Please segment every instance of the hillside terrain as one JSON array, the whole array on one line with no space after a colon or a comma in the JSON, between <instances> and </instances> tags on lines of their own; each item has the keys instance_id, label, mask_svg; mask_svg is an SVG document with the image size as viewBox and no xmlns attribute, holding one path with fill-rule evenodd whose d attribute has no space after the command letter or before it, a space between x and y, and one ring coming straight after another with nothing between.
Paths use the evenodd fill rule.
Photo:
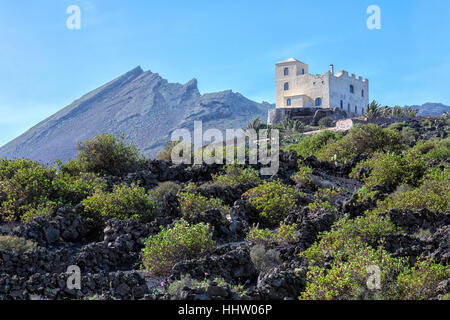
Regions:
<instances>
[{"instance_id":1,"label":"hillside terrain","mask_svg":"<svg viewBox=\"0 0 450 320\"><path fill-rule=\"evenodd\" d=\"M450 209L450 136L450 119L446 116L407 118L398 122L357 124L347 132L324 131L312 136L302 135L304 127L289 120L279 127L282 139L279 172L272 177L260 176L258 166L206 165L174 165L169 161L144 159L138 149L113 135L103 134L82 142L77 159L53 168L25 159L9 160L0 158L0 299L38 299L249 300L315 300L378 299L411 300L448 299L450 294ZM80 287L69 287L67 268L76 265L81 272ZM71 109L63 111L70 123ZM251 126L261 126L256 120Z\"/></svg>"},{"instance_id":2,"label":"hillside terrain","mask_svg":"<svg viewBox=\"0 0 450 320\"><path fill-rule=\"evenodd\" d=\"M246 127L247 122L258 116L263 119L267 118L268 103L256 103L230 90L216 93L200 94L197 85L197 80L193 79L186 84L170 83L158 74L137 67L108 83L92 91L38 124L20 136L0 148L0 157L17 158L24 157L44 163L50 163L58 159L64 162L76 157L77 151L75 147L76 143L87 138L91 138L99 133L111 133L117 136L122 132L128 141L133 142L145 156L155 156L165 141L169 140L171 132L176 129L186 128L192 130L194 121L202 120L204 129L215 128L221 130Z\"/></svg>"},{"instance_id":3,"label":"hillside terrain","mask_svg":"<svg viewBox=\"0 0 450 320\"><path fill-rule=\"evenodd\" d=\"M413 106L414 109L418 109L419 110L418 115L421 116L431 116L440 115L446 112L450 112L450 106L445 105L441 103L426 103L418 107L417 105Z\"/></svg>"}]
</instances>

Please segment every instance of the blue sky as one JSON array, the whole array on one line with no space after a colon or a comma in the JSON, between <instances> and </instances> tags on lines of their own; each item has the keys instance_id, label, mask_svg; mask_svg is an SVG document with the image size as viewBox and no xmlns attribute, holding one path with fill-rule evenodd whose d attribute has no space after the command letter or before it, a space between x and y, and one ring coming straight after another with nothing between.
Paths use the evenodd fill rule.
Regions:
<instances>
[{"instance_id":1,"label":"blue sky","mask_svg":"<svg viewBox=\"0 0 450 320\"><path fill-rule=\"evenodd\" d=\"M0 145L9 141L87 92L107 82L138 65L159 74L170 81L183 83L197 77L201 93L231 89L257 101L274 101L274 63L292 57L309 64L311 73L325 73L332 62L337 70L343 69L370 79L370 98L387 105L421 104L427 102L441 102L450 105L450 0L292 0L239 0L217 1L91 0L32 0L10 1L0 0ZM81 9L81 30L69 30L66 26L67 15L66 10L69 5L78 5ZM381 8L381 30L370 30L366 27L367 7L374 4Z\"/></svg>"}]
</instances>

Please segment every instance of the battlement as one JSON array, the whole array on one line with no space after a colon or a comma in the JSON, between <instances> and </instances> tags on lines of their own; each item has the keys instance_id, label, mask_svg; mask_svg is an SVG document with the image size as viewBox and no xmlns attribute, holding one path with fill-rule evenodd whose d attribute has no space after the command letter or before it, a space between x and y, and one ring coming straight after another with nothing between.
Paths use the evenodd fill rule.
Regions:
<instances>
[{"instance_id":1,"label":"battlement","mask_svg":"<svg viewBox=\"0 0 450 320\"><path fill-rule=\"evenodd\" d=\"M347 71L343 70L340 71L334 75L334 76L338 78L342 77L346 77L353 80L358 81L364 82L368 82L368 79L361 76L356 77L356 76L353 72L350 76L349 73Z\"/></svg>"}]
</instances>

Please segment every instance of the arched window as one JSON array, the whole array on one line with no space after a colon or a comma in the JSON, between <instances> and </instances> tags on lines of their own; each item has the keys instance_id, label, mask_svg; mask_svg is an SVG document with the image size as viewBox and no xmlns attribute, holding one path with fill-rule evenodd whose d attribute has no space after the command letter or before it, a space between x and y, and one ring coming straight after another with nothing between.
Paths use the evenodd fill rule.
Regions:
<instances>
[{"instance_id":1,"label":"arched window","mask_svg":"<svg viewBox=\"0 0 450 320\"><path fill-rule=\"evenodd\" d=\"M302 68L302 69L302 73L304 76L305 72L304 68Z\"/></svg>"},{"instance_id":2,"label":"arched window","mask_svg":"<svg viewBox=\"0 0 450 320\"><path fill-rule=\"evenodd\" d=\"M320 98L316 98L315 102L315 106L321 106L322 104L322 99Z\"/></svg>"},{"instance_id":3,"label":"arched window","mask_svg":"<svg viewBox=\"0 0 450 320\"><path fill-rule=\"evenodd\" d=\"M286 102L287 107L288 106L291 106L291 100L289 97Z\"/></svg>"},{"instance_id":4,"label":"arched window","mask_svg":"<svg viewBox=\"0 0 450 320\"><path fill-rule=\"evenodd\" d=\"M357 106L355 106L355 113L357 113Z\"/></svg>"},{"instance_id":5,"label":"arched window","mask_svg":"<svg viewBox=\"0 0 450 320\"><path fill-rule=\"evenodd\" d=\"M343 109L343 100L340 100L340 108Z\"/></svg>"},{"instance_id":6,"label":"arched window","mask_svg":"<svg viewBox=\"0 0 450 320\"><path fill-rule=\"evenodd\" d=\"M348 112L352 111L350 110L351 108L349 103L348 106Z\"/></svg>"},{"instance_id":7,"label":"arched window","mask_svg":"<svg viewBox=\"0 0 450 320\"><path fill-rule=\"evenodd\" d=\"M284 74L285 76L289 75L289 68L285 67L287 68L284 68Z\"/></svg>"},{"instance_id":8,"label":"arched window","mask_svg":"<svg viewBox=\"0 0 450 320\"><path fill-rule=\"evenodd\" d=\"M361 93L363 98L364 96L364 89L363 88Z\"/></svg>"},{"instance_id":9,"label":"arched window","mask_svg":"<svg viewBox=\"0 0 450 320\"><path fill-rule=\"evenodd\" d=\"M354 93L354 86L352 85L350 85L350 93Z\"/></svg>"},{"instance_id":10,"label":"arched window","mask_svg":"<svg viewBox=\"0 0 450 320\"><path fill-rule=\"evenodd\" d=\"M285 91L289 90L289 83L287 82L285 83L284 84L284 89Z\"/></svg>"}]
</instances>

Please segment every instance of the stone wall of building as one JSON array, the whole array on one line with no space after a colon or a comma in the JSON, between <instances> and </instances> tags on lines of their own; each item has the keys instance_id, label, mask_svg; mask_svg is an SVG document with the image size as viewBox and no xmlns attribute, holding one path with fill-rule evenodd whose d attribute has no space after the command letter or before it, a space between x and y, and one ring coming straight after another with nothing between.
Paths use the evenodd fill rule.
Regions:
<instances>
[{"instance_id":1,"label":"stone wall of building","mask_svg":"<svg viewBox=\"0 0 450 320\"><path fill-rule=\"evenodd\" d=\"M357 78L354 74L350 75L345 71L341 71L335 75L330 77L330 108L341 108L345 111L357 114L362 114L363 110L369 105L369 81L360 77ZM353 93L350 92L350 86L352 85L354 89Z\"/></svg>"}]
</instances>

